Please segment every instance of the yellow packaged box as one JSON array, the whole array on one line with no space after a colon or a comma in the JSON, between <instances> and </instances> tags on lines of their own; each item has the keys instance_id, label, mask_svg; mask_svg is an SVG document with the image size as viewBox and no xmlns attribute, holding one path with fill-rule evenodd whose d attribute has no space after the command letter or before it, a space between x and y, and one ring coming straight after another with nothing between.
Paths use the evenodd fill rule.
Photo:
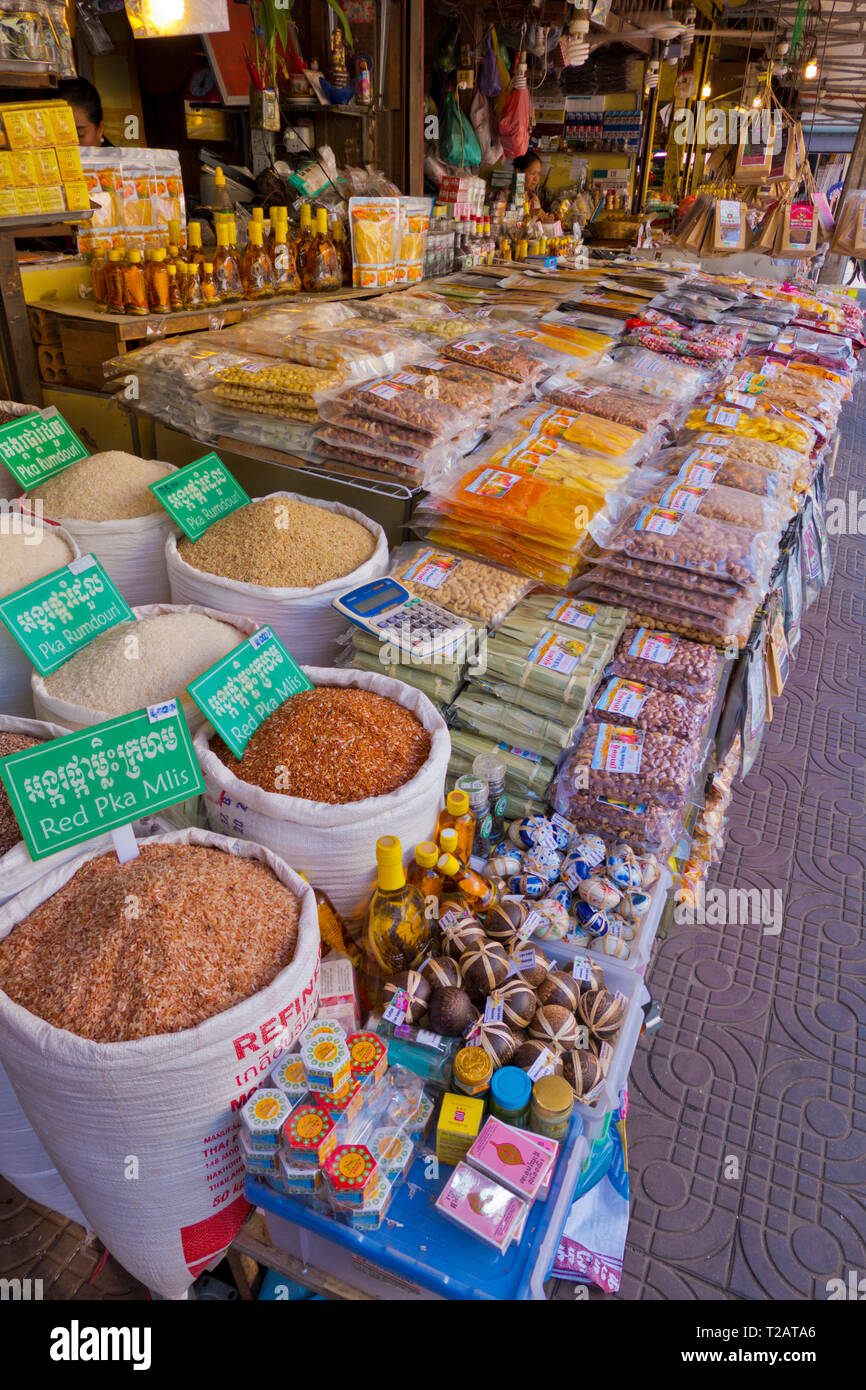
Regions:
<instances>
[{"instance_id":1,"label":"yellow packaged box","mask_svg":"<svg viewBox=\"0 0 866 1390\"><path fill-rule=\"evenodd\" d=\"M7 217L15 216L19 213L18 198L17 191L13 188L7 188L5 189L0 189L0 216Z\"/></svg>"},{"instance_id":2,"label":"yellow packaged box","mask_svg":"<svg viewBox=\"0 0 866 1390\"><path fill-rule=\"evenodd\" d=\"M78 146L70 147L60 146L53 150L60 172L60 181L64 183L82 181L83 174L79 150Z\"/></svg>"},{"instance_id":3,"label":"yellow packaged box","mask_svg":"<svg viewBox=\"0 0 866 1390\"><path fill-rule=\"evenodd\" d=\"M462 1160L479 1134L484 1116L484 1102L479 1099L447 1092L443 1098L436 1131L436 1154L440 1162L455 1164Z\"/></svg>"},{"instance_id":4,"label":"yellow packaged box","mask_svg":"<svg viewBox=\"0 0 866 1390\"><path fill-rule=\"evenodd\" d=\"M54 101L48 109L48 121L52 136L51 143L57 147L75 147L77 155L78 143L78 136L71 107L66 102Z\"/></svg>"},{"instance_id":5,"label":"yellow packaged box","mask_svg":"<svg viewBox=\"0 0 866 1390\"><path fill-rule=\"evenodd\" d=\"M23 215L37 214L42 211L39 199L39 190L35 189L16 189L16 197L18 205L18 214Z\"/></svg>"},{"instance_id":6,"label":"yellow packaged box","mask_svg":"<svg viewBox=\"0 0 866 1390\"><path fill-rule=\"evenodd\" d=\"M90 206L90 200L84 179L62 184L68 210L87 210Z\"/></svg>"},{"instance_id":7,"label":"yellow packaged box","mask_svg":"<svg viewBox=\"0 0 866 1390\"><path fill-rule=\"evenodd\" d=\"M11 158L8 152L0 151L0 190L10 189L14 187L11 165Z\"/></svg>"},{"instance_id":8,"label":"yellow packaged box","mask_svg":"<svg viewBox=\"0 0 866 1390\"><path fill-rule=\"evenodd\" d=\"M63 213L67 209L62 188L59 184L41 187L37 190L39 199L40 211L46 213Z\"/></svg>"},{"instance_id":9,"label":"yellow packaged box","mask_svg":"<svg viewBox=\"0 0 866 1390\"><path fill-rule=\"evenodd\" d=\"M35 151L13 151L9 156L13 185L19 189L37 189L42 181Z\"/></svg>"},{"instance_id":10,"label":"yellow packaged box","mask_svg":"<svg viewBox=\"0 0 866 1390\"><path fill-rule=\"evenodd\" d=\"M38 170L41 185L58 185L62 182L57 157L53 148L36 151L33 156Z\"/></svg>"},{"instance_id":11,"label":"yellow packaged box","mask_svg":"<svg viewBox=\"0 0 866 1390\"><path fill-rule=\"evenodd\" d=\"M48 118L49 110L47 106L30 105L32 106L8 106L3 108L3 119L10 150L31 150L49 148L54 142Z\"/></svg>"}]
</instances>

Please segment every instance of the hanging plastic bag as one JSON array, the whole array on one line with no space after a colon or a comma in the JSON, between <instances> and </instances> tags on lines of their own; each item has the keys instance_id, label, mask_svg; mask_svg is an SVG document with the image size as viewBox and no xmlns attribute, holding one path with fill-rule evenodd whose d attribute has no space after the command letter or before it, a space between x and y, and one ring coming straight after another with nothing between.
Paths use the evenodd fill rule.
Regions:
<instances>
[{"instance_id":1,"label":"hanging plastic bag","mask_svg":"<svg viewBox=\"0 0 866 1390\"><path fill-rule=\"evenodd\" d=\"M481 163L481 148L471 124L460 110L454 94L450 92L444 96L441 108L439 149L441 158L450 164L459 168L476 167Z\"/></svg>"},{"instance_id":2,"label":"hanging plastic bag","mask_svg":"<svg viewBox=\"0 0 866 1390\"><path fill-rule=\"evenodd\" d=\"M492 28L487 35L482 62L479 74L477 87L482 96L491 101L501 93L503 85L498 63L497 52L493 40L493 32Z\"/></svg>"},{"instance_id":3,"label":"hanging plastic bag","mask_svg":"<svg viewBox=\"0 0 866 1390\"><path fill-rule=\"evenodd\" d=\"M477 136L481 151L481 163L486 166L496 165L503 157L503 147L499 140L492 132L492 115L487 97L477 88L472 99L470 111L470 120Z\"/></svg>"},{"instance_id":4,"label":"hanging plastic bag","mask_svg":"<svg viewBox=\"0 0 866 1390\"><path fill-rule=\"evenodd\" d=\"M499 119L499 135L505 157L512 159L523 156L529 147L529 134L534 115L532 103L527 87L527 69L525 55L522 51L517 56L514 78L511 89Z\"/></svg>"},{"instance_id":5,"label":"hanging plastic bag","mask_svg":"<svg viewBox=\"0 0 866 1390\"><path fill-rule=\"evenodd\" d=\"M434 67L444 74L448 74L456 69L457 63L457 47L459 35L459 25L456 20L452 26L444 28L434 50Z\"/></svg>"}]
</instances>

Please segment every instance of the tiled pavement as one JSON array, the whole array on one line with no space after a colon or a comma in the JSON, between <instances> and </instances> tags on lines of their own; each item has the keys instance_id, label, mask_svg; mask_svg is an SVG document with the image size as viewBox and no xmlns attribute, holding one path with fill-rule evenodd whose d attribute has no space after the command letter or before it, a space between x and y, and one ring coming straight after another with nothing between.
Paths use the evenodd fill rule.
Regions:
<instances>
[{"instance_id":1,"label":"tiled pavement","mask_svg":"<svg viewBox=\"0 0 866 1390\"><path fill-rule=\"evenodd\" d=\"M652 1037L641 1039L631 1076L628 1133L632 1203L621 1296L627 1299L826 1299L828 1279L866 1274L866 938L864 934L864 873L866 854L866 535L832 536L833 580L806 616L800 649L752 774L735 786L725 855L713 881L721 887L778 891L784 909L780 935L764 935L759 926L673 926L656 950L648 981L663 1010L664 1027ZM866 388L861 388L842 416L842 439L829 495L866 497Z\"/></svg>"},{"instance_id":2,"label":"tiled pavement","mask_svg":"<svg viewBox=\"0 0 866 1390\"><path fill-rule=\"evenodd\" d=\"M763 935L759 926L674 926L657 948L648 981L663 1010L664 1028L640 1042L631 1077L628 1131L632 1202L621 1298L630 1299L825 1299L827 1279L866 1274L866 942L863 937L866 833L866 536L843 535L832 538L834 579L805 618L801 648L752 773L735 788L725 856L714 881L721 886L779 891L785 912L779 936ZM0 1178L0 1276L43 1277L46 1298L139 1299L145 1291L75 1225L29 1203ZM866 386L845 412L831 497L866 496Z\"/></svg>"}]
</instances>

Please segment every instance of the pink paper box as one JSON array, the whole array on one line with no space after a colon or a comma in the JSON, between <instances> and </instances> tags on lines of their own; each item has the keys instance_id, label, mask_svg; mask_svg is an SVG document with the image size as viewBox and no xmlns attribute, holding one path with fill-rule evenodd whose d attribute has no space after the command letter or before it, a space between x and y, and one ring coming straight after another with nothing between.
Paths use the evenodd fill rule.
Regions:
<instances>
[{"instance_id":1,"label":"pink paper box","mask_svg":"<svg viewBox=\"0 0 866 1390\"><path fill-rule=\"evenodd\" d=\"M534 1136L530 1137L520 1130L491 1116L467 1153L467 1162L480 1173L490 1177L526 1201L532 1202L544 1185L554 1163L554 1156Z\"/></svg>"},{"instance_id":2,"label":"pink paper box","mask_svg":"<svg viewBox=\"0 0 866 1390\"><path fill-rule=\"evenodd\" d=\"M525 1215L526 1203L499 1184L483 1176L461 1161L456 1167L435 1204L443 1216L468 1230L473 1235L502 1253L506 1250Z\"/></svg>"}]
</instances>

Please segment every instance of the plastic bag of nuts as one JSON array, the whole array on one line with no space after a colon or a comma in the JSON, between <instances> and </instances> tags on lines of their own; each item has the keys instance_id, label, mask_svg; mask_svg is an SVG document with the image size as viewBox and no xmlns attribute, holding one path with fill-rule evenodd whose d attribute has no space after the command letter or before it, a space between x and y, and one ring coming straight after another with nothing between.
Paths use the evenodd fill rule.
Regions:
<instances>
[{"instance_id":1,"label":"plastic bag of nuts","mask_svg":"<svg viewBox=\"0 0 866 1390\"><path fill-rule=\"evenodd\" d=\"M709 645L687 641L663 630L631 627L625 630L616 649L610 668L611 674L650 685L661 691L705 699L715 692L721 668L721 659L717 651Z\"/></svg>"},{"instance_id":2,"label":"plastic bag of nuts","mask_svg":"<svg viewBox=\"0 0 866 1390\"><path fill-rule=\"evenodd\" d=\"M455 405L397 379L400 373L368 381L343 392L337 398L342 409L355 410L370 418L401 424L427 435L431 444L460 435L474 425L476 417Z\"/></svg>"},{"instance_id":3,"label":"plastic bag of nuts","mask_svg":"<svg viewBox=\"0 0 866 1390\"><path fill-rule=\"evenodd\" d=\"M695 573L732 580L744 588L755 585L763 592L766 588L778 549L776 533L768 531L755 532L690 513L649 505L629 499L628 505L610 508L607 522L602 514L593 521L593 533L597 541L607 549L643 560L676 566Z\"/></svg>"},{"instance_id":4,"label":"plastic bag of nuts","mask_svg":"<svg viewBox=\"0 0 866 1390\"><path fill-rule=\"evenodd\" d=\"M472 366L480 367L524 384L531 384L544 370L542 363L516 345L514 341L494 335L458 340L442 348L442 356L449 360Z\"/></svg>"},{"instance_id":5,"label":"plastic bag of nuts","mask_svg":"<svg viewBox=\"0 0 866 1390\"><path fill-rule=\"evenodd\" d=\"M686 797L693 780L700 749L682 739L625 725L602 723L587 725L568 757L566 775L576 790L615 801L627 800L633 797L649 798L663 805L676 806Z\"/></svg>"},{"instance_id":6,"label":"plastic bag of nuts","mask_svg":"<svg viewBox=\"0 0 866 1390\"><path fill-rule=\"evenodd\" d=\"M503 568L420 543L406 543L393 553L390 573L413 594L473 622L496 628L519 601L534 586L525 577Z\"/></svg>"},{"instance_id":7,"label":"plastic bag of nuts","mask_svg":"<svg viewBox=\"0 0 866 1390\"><path fill-rule=\"evenodd\" d=\"M706 485L675 479L671 482L666 479L644 496L645 503L676 511L694 513L705 519L714 520L748 529L755 533L763 531L780 533L793 509L750 492L716 483Z\"/></svg>"},{"instance_id":8,"label":"plastic bag of nuts","mask_svg":"<svg viewBox=\"0 0 866 1390\"><path fill-rule=\"evenodd\" d=\"M568 775L567 761L555 780L552 799L555 810L573 822L577 830L605 834L614 834L624 839L638 852L669 854L680 836L686 800L674 807L664 807L644 796L617 801L576 791Z\"/></svg>"},{"instance_id":9,"label":"plastic bag of nuts","mask_svg":"<svg viewBox=\"0 0 866 1390\"><path fill-rule=\"evenodd\" d=\"M715 484L738 489L763 497L786 500L793 485L786 472L769 468L715 452L681 448L675 448L655 454L649 464L652 469L675 477L685 484L704 486Z\"/></svg>"},{"instance_id":10,"label":"plastic bag of nuts","mask_svg":"<svg viewBox=\"0 0 866 1390\"><path fill-rule=\"evenodd\" d=\"M709 715L713 699L699 700L692 697L665 692L649 685L614 676L609 679L599 691L586 717L587 724L610 723L621 723L691 741L698 739Z\"/></svg>"}]
</instances>

